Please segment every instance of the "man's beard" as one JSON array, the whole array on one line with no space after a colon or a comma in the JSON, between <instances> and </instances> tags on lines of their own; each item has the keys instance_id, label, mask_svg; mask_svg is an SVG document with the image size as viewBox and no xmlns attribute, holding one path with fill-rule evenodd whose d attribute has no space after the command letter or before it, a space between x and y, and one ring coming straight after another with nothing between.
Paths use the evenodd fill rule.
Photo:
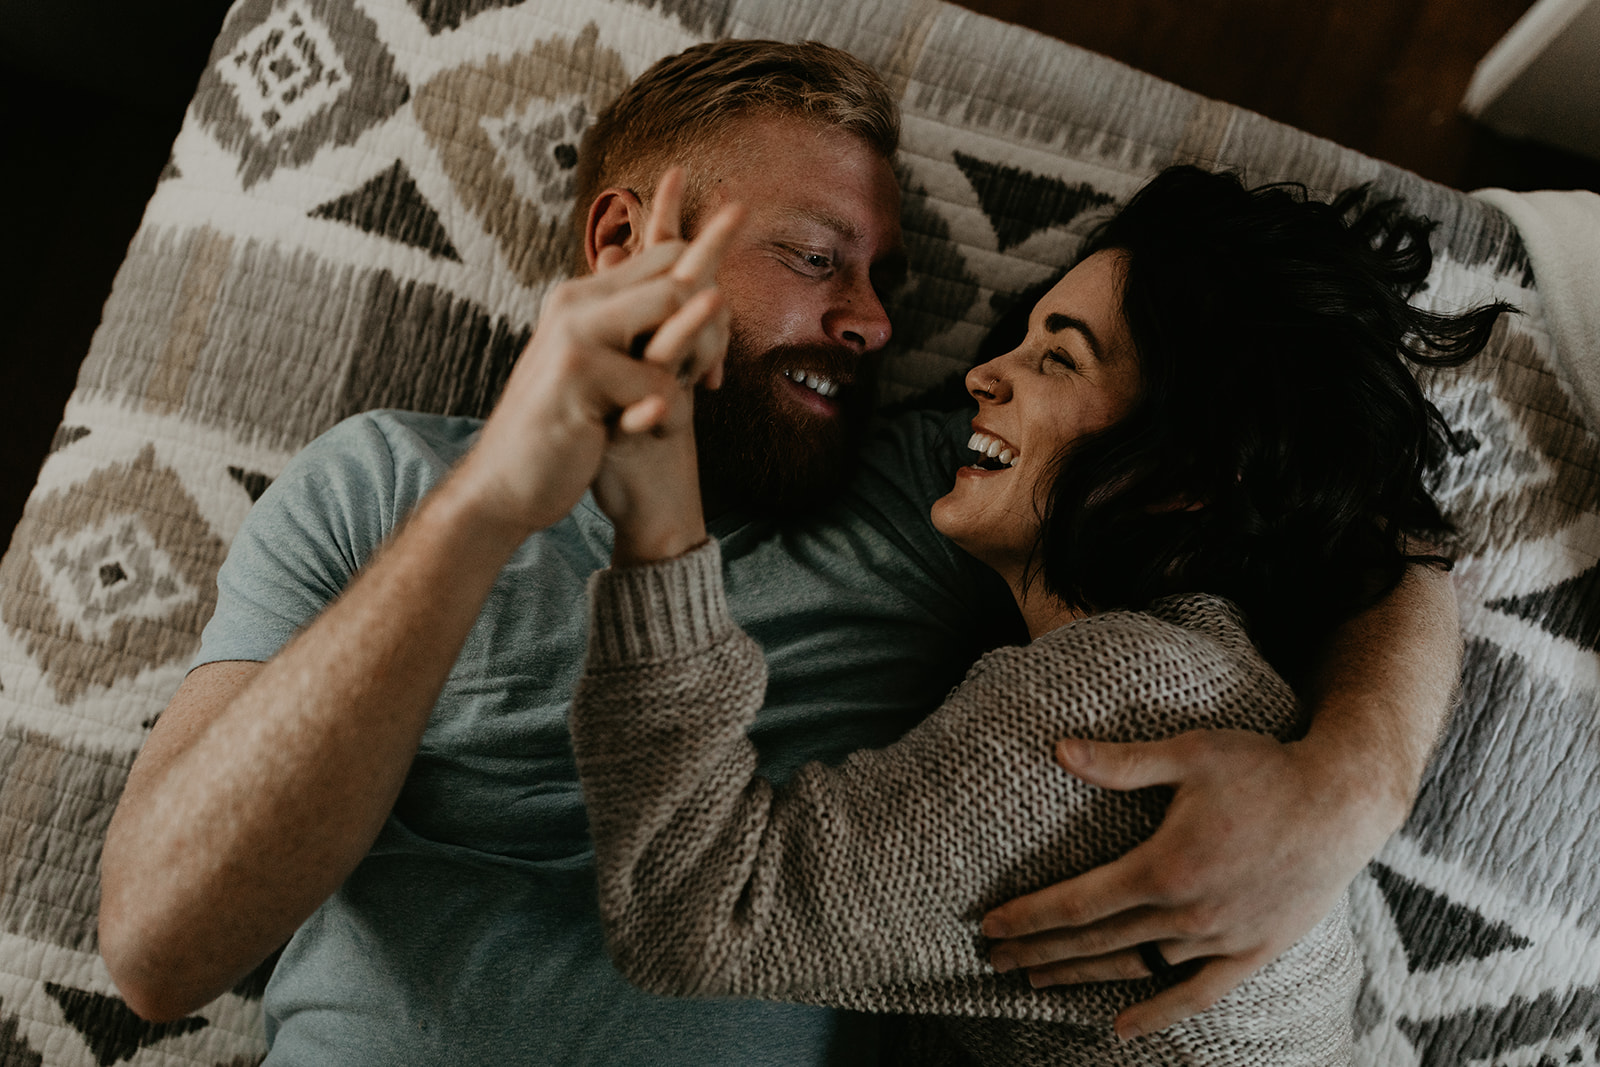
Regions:
<instances>
[{"instance_id":1,"label":"man's beard","mask_svg":"<svg viewBox=\"0 0 1600 1067\"><path fill-rule=\"evenodd\" d=\"M736 506L767 514L790 515L817 506L836 494L852 473L870 409L872 395L864 358L847 349L828 346L787 346L759 351L735 329L730 338L722 388L696 392L695 423L702 493L708 506L718 511ZM841 387L832 399L840 408L834 418L804 410L780 396L783 370L801 370L830 378Z\"/></svg>"}]
</instances>

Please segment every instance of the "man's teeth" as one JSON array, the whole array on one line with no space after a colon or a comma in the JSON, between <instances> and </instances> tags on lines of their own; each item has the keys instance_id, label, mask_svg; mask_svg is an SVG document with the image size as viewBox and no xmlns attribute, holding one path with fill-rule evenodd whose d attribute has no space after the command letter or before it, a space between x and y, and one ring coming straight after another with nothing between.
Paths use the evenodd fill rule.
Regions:
<instances>
[{"instance_id":1,"label":"man's teeth","mask_svg":"<svg viewBox=\"0 0 1600 1067\"><path fill-rule=\"evenodd\" d=\"M998 438L981 432L974 432L968 442L968 448L992 459L996 459L1007 466L1014 466L1019 453Z\"/></svg>"},{"instance_id":2,"label":"man's teeth","mask_svg":"<svg viewBox=\"0 0 1600 1067\"><path fill-rule=\"evenodd\" d=\"M839 391L839 385L830 379L800 371L783 370L783 376L816 392L823 397L832 397Z\"/></svg>"}]
</instances>

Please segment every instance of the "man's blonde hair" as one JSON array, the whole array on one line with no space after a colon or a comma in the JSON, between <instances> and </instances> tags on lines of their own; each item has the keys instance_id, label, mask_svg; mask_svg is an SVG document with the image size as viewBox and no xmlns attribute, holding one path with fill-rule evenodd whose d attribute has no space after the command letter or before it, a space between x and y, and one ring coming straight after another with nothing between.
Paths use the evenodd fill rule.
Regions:
<instances>
[{"instance_id":1,"label":"man's blonde hair","mask_svg":"<svg viewBox=\"0 0 1600 1067\"><path fill-rule=\"evenodd\" d=\"M648 201L660 172L674 163L704 161L706 146L734 121L754 114L792 117L852 133L885 159L893 159L900 134L898 108L886 84L870 66L846 52L818 42L725 39L701 44L658 61L630 85L598 118L582 138L575 180L574 226L580 250L592 201L603 189L623 186ZM693 218L698 184L691 172L687 214Z\"/></svg>"}]
</instances>

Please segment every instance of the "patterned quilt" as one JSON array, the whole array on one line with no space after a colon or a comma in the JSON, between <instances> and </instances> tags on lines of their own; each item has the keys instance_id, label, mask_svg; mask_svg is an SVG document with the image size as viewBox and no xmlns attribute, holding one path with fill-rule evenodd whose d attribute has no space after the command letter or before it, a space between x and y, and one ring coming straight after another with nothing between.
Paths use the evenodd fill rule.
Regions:
<instances>
[{"instance_id":1,"label":"patterned quilt","mask_svg":"<svg viewBox=\"0 0 1600 1067\"><path fill-rule=\"evenodd\" d=\"M816 38L848 48L879 67L902 100L905 132L900 171L913 279L896 300L897 346L886 367L888 400L909 397L967 364L998 308L1066 262L1091 223L1161 166L1179 160L1240 169L1251 182L1298 179L1320 196L1368 180L1440 222L1438 264L1422 301L1449 309L1501 296L1522 308L1483 358L1426 384L1472 448L1443 471L1439 488L1462 532L1464 558L1456 573L1468 650L1460 706L1409 823L1358 880L1353 901L1368 973L1358 1007L1358 1063L1377 1066L1600 1064L1600 441L1560 376L1527 255L1506 218L1483 202L1094 55L930 0L562 0L239 0L224 26L157 191L124 263L56 439L0 571L0 1062L21 1065L249 1065L261 1058L260 981L248 982L188 1019L158 1026L138 1021L119 999L96 952L99 842L134 754L183 673L214 602L213 575L247 509L295 450L346 414L377 406L485 413L562 265L575 141L601 105L656 57L716 35Z\"/></svg>"}]
</instances>

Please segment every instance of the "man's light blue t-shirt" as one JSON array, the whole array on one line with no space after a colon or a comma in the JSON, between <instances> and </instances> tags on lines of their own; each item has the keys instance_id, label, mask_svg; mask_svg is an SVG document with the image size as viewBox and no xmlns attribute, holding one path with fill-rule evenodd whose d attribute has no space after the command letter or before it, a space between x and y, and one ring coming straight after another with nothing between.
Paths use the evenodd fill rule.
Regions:
<instances>
[{"instance_id":1,"label":"man's light blue t-shirt","mask_svg":"<svg viewBox=\"0 0 1600 1067\"><path fill-rule=\"evenodd\" d=\"M528 539L503 571L444 688L400 796L373 849L343 886L307 921L284 952L265 996L272 1064L570 1064L732 1065L852 1062L863 1030L825 1009L747 1001L670 999L629 987L608 962L596 908L592 848L565 724L587 639L587 576L609 562L612 528L587 497L563 522ZM753 731L767 773L781 780L809 759L836 761L854 749L888 743L940 701L981 651L1013 633L1014 611L997 581L931 529L928 505L949 488L967 418L918 414L890 424L869 446L851 489L825 512L792 524L724 515L710 529L722 544L727 588L735 619L763 645L771 668L767 703ZM219 603L196 662L268 659L331 600L475 439L478 421L384 411L346 420L297 456L252 510L219 576Z\"/></svg>"}]
</instances>

